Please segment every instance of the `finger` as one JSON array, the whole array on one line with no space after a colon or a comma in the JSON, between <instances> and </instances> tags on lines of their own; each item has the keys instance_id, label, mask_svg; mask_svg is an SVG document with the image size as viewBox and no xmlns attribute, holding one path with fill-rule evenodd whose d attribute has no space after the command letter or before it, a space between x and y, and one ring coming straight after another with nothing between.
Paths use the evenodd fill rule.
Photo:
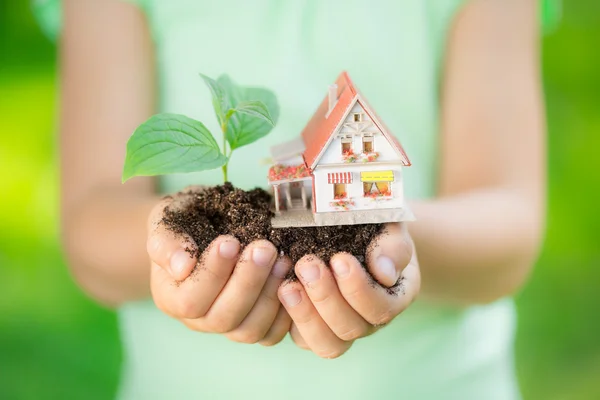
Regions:
<instances>
[{"instance_id":1,"label":"finger","mask_svg":"<svg viewBox=\"0 0 600 400\"><path fill-rule=\"evenodd\" d=\"M188 185L180 192L182 192L186 194L193 194L204 191L209 186L203 185Z\"/></svg>"},{"instance_id":2,"label":"finger","mask_svg":"<svg viewBox=\"0 0 600 400\"><path fill-rule=\"evenodd\" d=\"M149 215L147 227L148 231L147 246L147 251L151 260L166 270L176 280L182 280L189 276L197 262L193 254L196 252L196 246L193 240L187 236L176 237L174 233L167 230L161 223L165 208L173 204L173 197L165 197L155 205Z\"/></svg>"},{"instance_id":3,"label":"finger","mask_svg":"<svg viewBox=\"0 0 600 400\"><path fill-rule=\"evenodd\" d=\"M295 344L299 347L305 350L310 350L310 348L300 333L296 325L292 322L290 329L290 335Z\"/></svg>"},{"instance_id":4,"label":"finger","mask_svg":"<svg viewBox=\"0 0 600 400\"><path fill-rule=\"evenodd\" d=\"M366 271L355 258L346 254L338 254L332 261L332 267L340 292L353 309L361 315L366 321L375 326L379 326L388 323L397 315L409 306L416 297L420 288L420 274L417 260L413 253L411 261L403 271L399 282L390 288L386 288L372 282Z\"/></svg>"},{"instance_id":5,"label":"finger","mask_svg":"<svg viewBox=\"0 0 600 400\"><path fill-rule=\"evenodd\" d=\"M379 235L371 242L367 251L367 264L369 271L378 282L386 287L390 287L396 284L401 275L402 271L408 264L412 258L413 246L405 224L399 223L386 224L383 232Z\"/></svg>"},{"instance_id":6,"label":"finger","mask_svg":"<svg viewBox=\"0 0 600 400\"><path fill-rule=\"evenodd\" d=\"M185 318L196 319L205 315L230 277L236 263L240 246L238 241L232 236L220 236L212 242L206 250L198 263L198 267L192 277L181 282L176 282L163 268L153 268L151 275L151 291L157 307L167 314L177 318Z\"/></svg>"},{"instance_id":7,"label":"finger","mask_svg":"<svg viewBox=\"0 0 600 400\"><path fill-rule=\"evenodd\" d=\"M263 339L274 322L281 304L277 296L277 291L291 267L291 263L289 259L285 257L280 257L275 263L259 296L251 310L238 327L224 335L233 341L245 343L255 343Z\"/></svg>"},{"instance_id":8,"label":"finger","mask_svg":"<svg viewBox=\"0 0 600 400\"><path fill-rule=\"evenodd\" d=\"M196 251L196 246L192 239L188 237L177 237L171 232L162 226L161 225L149 232L149 236L147 242L147 251L151 261L157 264L170 274L173 279L177 281L181 281L187 278L191 273L197 263L197 258L193 255Z\"/></svg>"},{"instance_id":9,"label":"finger","mask_svg":"<svg viewBox=\"0 0 600 400\"><path fill-rule=\"evenodd\" d=\"M280 287L279 292L279 297L302 337L306 343L314 353L323 358L335 358L341 356L344 352L348 350L352 343L341 340L328 326L319 314L309 298L300 282L291 282Z\"/></svg>"},{"instance_id":10,"label":"finger","mask_svg":"<svg viewBox=\"0 0 600 400\"><path fill-rule=\"evenodd\" d=\"M147 228L148 232L152 231L158 227L163 217L164 211L165 208L173 203L173 196L166 196L159 201L152 209L148 217L147 224Z\"/></svg>"},{"instance_id":11,"label":"finger","mask_svg":"<svg viewBox=\"0 0 600 400\"><path fill-rule=\"evenodd\" d=\"M247 246L237 264L229 280L205 316L211 325L214 332L221 333L228 332L238 327L251 310L258 298L270 273L277 256L276 250L273 244L265 240L258 240Z\"/></svg>"},{"instance_id":12,"label":"finger","mask_svg":"<svg viewBox=\"0 0 600 400\"><path fill-rule=\"evenodd\" d=\"M337 283L330 270L320 259L314 256L305 256L297 263L295 268L296 274L300 278L305 290L317 311L321 317L336 336L345 341L351 341L364 336L370 333L372 326L359 315L348 303L341 294L338 288Z\"/></svg>"},{"instance_id":13,"label":"finger","mask_svg":"<svg viewBox=\"0 0 600 400\"><path fill-rule=\"evenodd\" d=\"M259 343L264 346L272 346L277 344L283 339L290 329L291 319L287 312L276 297L277 287L274 290L277 303L277 308L275 308L276 315L273 321L272 317L266 327L267 333L252 333L257 330L252 327L256 324L251 324L245 325L248 320L256 311L256 306L238 328L226 334L229 339L237 342L252 343L257 342L252 337L260 337ZM213 332L212 328L205 317L196 319L185 319L181 321L190 329L200 332ZM288 259L284 259L286 275L291 266ZM278 267L279 260L272 269L280 271L277 275L283 272ZM269 283L268 281L265 288Z\"/></svg>"},{"instance_id":14,"label":"finger","mask_svg":"<svg viewBox=\"0 0 600 400\"><path fill-rule=\"evenodd\" d=\"M259 341L260 344L264 346L272 346L278 344L285 336L290 330L292 321L291 318L284 307L280 304L277 315L270 328L262 340Z\"/></svg>"},{"instance_id":15,"label":"finger","mask_svg":"<svg viewBox=\"0 0 600 400\"><path fill-rule=\"evenodd\" d=\"M197 332L208 333L213 333L210 327L205 318L190 319L186 318L179 318L179 321L183 323L189 329Z\"/></svg>"}]
</instances>

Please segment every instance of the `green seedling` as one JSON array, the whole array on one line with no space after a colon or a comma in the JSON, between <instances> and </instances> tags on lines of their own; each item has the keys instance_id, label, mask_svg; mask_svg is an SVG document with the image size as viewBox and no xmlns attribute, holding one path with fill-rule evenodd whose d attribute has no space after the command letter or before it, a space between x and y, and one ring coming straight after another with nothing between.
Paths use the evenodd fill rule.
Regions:
<instances>
[{"instance_id":1,"label":"green seedling","mask_svg":"<svg viewBox=\"0 0 600 400\"><path fill-rule=\"evenodd\" d=\"M134 176L150 176L177 173L183 173L222 168L224 181L228 180L227 170L233 151L252 143L268 134L276 124L280 112L275 94L267 89L237 86L226 74L215 80L201 74L203 80L211 91L214 110L222 133L222 144L221 149L212 134L203 123L183 115L167 113L158 114L153 116L138 127L127 142L127 150L122 179L123 183Z\"/></svg>"}]
</instances>

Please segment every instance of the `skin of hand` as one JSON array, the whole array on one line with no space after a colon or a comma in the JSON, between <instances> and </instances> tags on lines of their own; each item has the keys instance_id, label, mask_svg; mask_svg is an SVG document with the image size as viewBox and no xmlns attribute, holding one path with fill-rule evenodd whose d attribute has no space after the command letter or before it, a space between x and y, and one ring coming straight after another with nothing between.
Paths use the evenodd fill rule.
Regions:
<instances>
[{"instance_id":1,"label":"skin of hand","mask_svg":"<svg viewBox=\"0 0 600 400\"><path fill-rule=\"evenodd\" d=\"M314 256L305 256L295 266L295 271L300 281L284 283L278 291L279 298L293 321L290 331L291 337L299 347L310 350L319 356L325 358L337 358L348 350L356 339L370 335L388 323L402 312L413 302L420 290L421 276L413 242L405 224L401 223L387 224L385 231L372 242L367 252L366 266L377 282L373 281L355 257L346 253L337 253L330 261L330 268L321 260Z\"/></svg>"},{"instance_id":2,"label":"skin of hand","mask_svg":"<svg viewBox=\"0 0 600 400\"><path fill-rule=\"evenodd\" d=\"M147 249L151 262L150 285L153 299L158 308L170 316L176 318L192 330L209 333L221 333L231 340L244 343L258 343L267 346L278 344L290 330L291 319L277 298L277 291L291 267L289 259L278 255L274 245L266 240L254 241L242 250L238 240L232 236L219 236L208 247L199 260L191 256L189 250L196 246L190 238L178 238L160 223L164 209L178 199L164 199L155 206L148 219L148 232Z\"/></svg>"}]
</instances>

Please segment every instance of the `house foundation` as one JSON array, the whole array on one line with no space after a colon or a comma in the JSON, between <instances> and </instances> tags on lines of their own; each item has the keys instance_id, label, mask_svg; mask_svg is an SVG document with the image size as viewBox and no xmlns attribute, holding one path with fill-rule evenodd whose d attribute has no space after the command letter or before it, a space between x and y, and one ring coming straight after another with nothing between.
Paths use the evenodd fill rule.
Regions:
<instances>
[{"instance_id":1,"label":"house foundation","mask_svg":"<svg viewBox=\"0 0 600 400\"><path fill-rule=\"evenodd\" d=\"M414 221L415 217L411 210L406 206L402 208L384 209L355 211L351 212L321 212L313 214L311 210L295 210L279 214L272 218L271 223L273 228L292 227L306 227L361 224L384 223L410 221Z\"/></svg>"}]
</instances>

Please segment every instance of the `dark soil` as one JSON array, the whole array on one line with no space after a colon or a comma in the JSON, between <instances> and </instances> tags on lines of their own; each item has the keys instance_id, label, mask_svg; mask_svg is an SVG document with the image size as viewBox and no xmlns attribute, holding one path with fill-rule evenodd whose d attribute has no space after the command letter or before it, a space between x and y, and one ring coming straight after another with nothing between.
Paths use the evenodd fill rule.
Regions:
<instances>
[{"instance_id":1,"label":"dark soil","mask_svg":"<svg viewBox=\"0 0 600 400\"><path fill-rule=\"evenodd\" d=\"M317 256L327 263L333 255L339 252L346 252L355 256L359 261L364 262L367 248L372 239L383 231L384 224L374 224L293 228L271 228L271 195L259 188L248 191L237 189L227 182L223 185L199 190L188 190L174 196L175 201L165 209L163 223L166 227L177 235L189 235L195 242L197 247L188 251L200 260L202 253L217 236L228 234L237 238L243 247L255 240L264 239L271 241L281 253L287 256L295 263L305 255L312 254ZM289 278L296 278L292 271Z\"/></svg>"}]
</instances>

